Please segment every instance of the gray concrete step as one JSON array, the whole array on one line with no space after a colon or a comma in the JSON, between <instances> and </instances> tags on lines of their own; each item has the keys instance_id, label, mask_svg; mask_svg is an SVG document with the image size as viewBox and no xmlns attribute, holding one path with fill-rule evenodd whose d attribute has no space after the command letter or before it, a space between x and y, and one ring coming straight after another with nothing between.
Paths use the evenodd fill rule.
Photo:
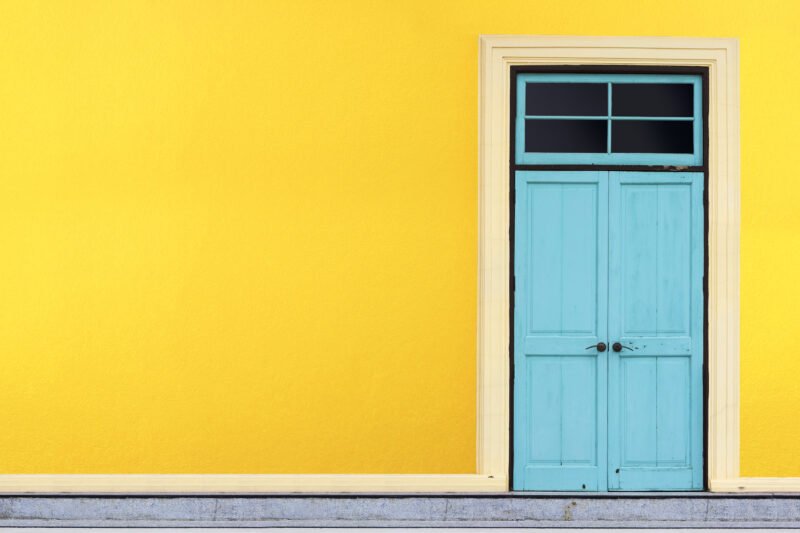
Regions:
<instances>
[{"instance_id":1,"label":"gray concrete step","mask_svg":"<svg viewBox=\"0 0 800 533\"><path fill-rule=\"evenodd\" d=\"M449 527L656 528L692 527L709 528L800 528L800 495L763 494L753 495L725 495L702 493L599 495L575 494L512 494L490 495L336 495L142 496L97 495L91 496L0 496L0 527L63 527Z\"/></svg>"}]
</instances>

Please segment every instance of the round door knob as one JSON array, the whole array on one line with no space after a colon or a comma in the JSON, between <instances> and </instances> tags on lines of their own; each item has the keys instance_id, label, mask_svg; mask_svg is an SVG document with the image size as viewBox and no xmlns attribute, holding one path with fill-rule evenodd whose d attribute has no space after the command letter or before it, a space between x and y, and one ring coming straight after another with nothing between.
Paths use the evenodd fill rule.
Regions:
<instances>
[{"instance_id":1,"label":"round door knob","mask_svg":"<svg viewBox=\"0 0 800 533\"><path fill-rule=\"evenodd\" d=\"M597 343L597 344L586 347L586 351L587 350L594 348L599 352L603 352L607 349L607 345L602 342Z\"/></svg>"},{"instance_id":2,"label":"round door knob","mask_svg":"<svg viewBox=\"0 0 800 533\"><path fill-rule=\"evenodd\" d=\"M623 348L622 344L620 342L616 342L612 344L612 350L615 352L621 352Z\"/></svg>"}]
</instances>

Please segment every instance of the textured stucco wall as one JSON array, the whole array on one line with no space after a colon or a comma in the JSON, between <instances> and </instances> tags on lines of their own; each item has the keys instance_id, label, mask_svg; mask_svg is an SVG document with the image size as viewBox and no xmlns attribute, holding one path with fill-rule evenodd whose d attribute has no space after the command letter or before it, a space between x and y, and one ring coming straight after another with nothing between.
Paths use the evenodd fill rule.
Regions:
<instances>
[{"instance_id":1,"label":"textured stucco wall","mask_svg":"<svg viewBox=\"0 0 800 533\"><path fill-rule=\"evenodd\" d=\"M771 1L439 1L61 1L0 2L0 472L470 472L474 470L477 171L477 38L480 33L717 36L741 38L742 66L742 474L800 476L799 359L795 353L800 287L794 278L800 264L800 154L796 133L800 122L799 3Z\"/></svg>"}]
</instances>

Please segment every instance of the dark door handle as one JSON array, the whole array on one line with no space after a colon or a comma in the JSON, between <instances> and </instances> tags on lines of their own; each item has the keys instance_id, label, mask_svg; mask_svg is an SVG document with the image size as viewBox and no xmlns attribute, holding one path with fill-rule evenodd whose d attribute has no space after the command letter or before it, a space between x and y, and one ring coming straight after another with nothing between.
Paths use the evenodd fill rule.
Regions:
<instances>
[{"instance_id":1,"label":"dark door handle","mask_svg":"<svg viewBox=\"0 0 800 533\"><path fill-rule=\"evenodd\" d=\"M632 352L633 348L626 346L622 345L620 342L616 342L612 344L612 350L615 352L620 352L624 349L631 350Z\"/></svg>"},{"instance_id":2,"label":"dark door handle","mask_svg":"<svg viewBox=\"0 0 800 533\"><path fill-rule=\"evenodd\" d=\"M600 342L595 345L593 345L586 347L587 350L595 347L598 352L605 352L607 348L607 347L606 343Z\"/></svg>"}]
</instances>

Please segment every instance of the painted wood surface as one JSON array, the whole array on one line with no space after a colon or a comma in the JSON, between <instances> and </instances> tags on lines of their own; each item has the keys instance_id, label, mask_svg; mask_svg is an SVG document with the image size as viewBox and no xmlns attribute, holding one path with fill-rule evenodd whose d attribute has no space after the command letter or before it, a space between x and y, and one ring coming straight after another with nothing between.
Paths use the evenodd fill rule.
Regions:
<instances>
[{"instance_id":1,"label":"painted wood surface","mask_svg":"<svg viewBox=\"0 0 800 533\"><path fill-rule=\"evenodd\" d=\"M515 455L514 488L529 490L606 490L606 396L607 358L593 346L607 341L607 261L608 184L606 172L516 172L515 254Z\"/></svg>"},{"instance_id":2,"label":"painted wood surface","mask_svg":"<svg viewBox=\"0 0 800 533\"><path fill-rule=\"evenodd\" d=\"M609 341L623 344L622 352L609 352L609 490L665 490L702 488L702 466L703 270L704 266L703 217L703 173L654 173L610 172L609 269Z\"/></svg>"},{"instance_id":3,"label":"painted wood surface","mask_svg":"<svg viewBox=\"0 0 800 533\"><path fill-rule=\"evenodd\" d=\"M703 238L703 173L517 171L516 176L515 231L514 398L514 488L518 490L685 490L702 488ZM595 348L600 341L609 345L605 352ZM619 353L610 348L615 342L623 345Z\"/></svg>"}]
</instances>

